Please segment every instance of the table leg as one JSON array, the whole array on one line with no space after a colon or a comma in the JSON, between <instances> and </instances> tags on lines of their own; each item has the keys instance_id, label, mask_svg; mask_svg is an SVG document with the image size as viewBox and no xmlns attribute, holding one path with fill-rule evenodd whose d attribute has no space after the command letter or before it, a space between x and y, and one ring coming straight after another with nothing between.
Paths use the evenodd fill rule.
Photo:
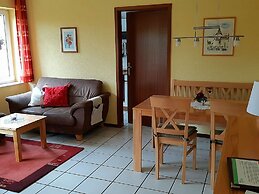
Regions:
<instances>
[{"instance_id":1,"label":"table leg","mask_svg":"<svg viewBox=\"0 0 259 194\"><path fill-rule=\"evenodd\" d=\"M13 135L14 148L15 154L16 162L20 162L22 160L21 147L21 141L19 132L14 132Z\"/></svg>"},{"instance_id":2,"label":"table leg","mask_svg":"<svg viewBox=\"0 0 259 194\"><path fill-rule=\"evenodd\" d=\"M140 110L133 110L133 152L134 170L140 172L141 172L142 168L142 115Z\"/></svg>"},{"instance_id":3,"label":"table leg","mask_svg":"<svg viewBox=\"0 0 259 194\"><path fill-rule=\"evenodd\" d=\"M42 119L40 122L40 132L41 142L41 146L42 148L46 148L47 147L46 136L46 130L45 119Z\"/></svg>"}]
</instances>

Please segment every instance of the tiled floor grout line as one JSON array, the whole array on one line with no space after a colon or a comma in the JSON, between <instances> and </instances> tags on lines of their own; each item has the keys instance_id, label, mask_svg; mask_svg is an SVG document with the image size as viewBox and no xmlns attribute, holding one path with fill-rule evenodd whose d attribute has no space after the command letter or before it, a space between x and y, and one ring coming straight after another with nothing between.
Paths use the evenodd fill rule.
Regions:
<instances>
[{"instance_id":1,"label":"tiled floor grout line","mask_svg":"<svg viewBox=\"0 0 259 194\"><path fill-rule=\"evenodd\" d=\"M147 178L151 173L152 171L155 167L155 165L153 165L153 166L148 173L148 174L145 178L140 185L137 191L139 190L140 187L141 189L141 187ZM151 139L148 143L153 140ZM144 148L143 147L143 149L144 149Z\"/></svg>"},{"instance_id":2,"label":"tiled floor grout line","mask_svg":"<svg viewBox=\"0 0 259 194\"><path fill-rule=\"evenodd\" d=\"M207 170L207 172L204 183L202 191L202 194L204 193L205 187L206 186L206 182L209 172Z\"/></svg>"},{"instance_id":3,"label":"tiled floor grout line","mask_svg":"<svg viewBox=\"0 0 259 194\"><path fill-rule=\"evenodd\" d=\"M46 187L49 186L57 188L64 189L64 188L57 187L50 185L50 184L60 177L66 173L71 174L72 174L74 173L68 173L68 169L69 170L79 163L90 154L94 152L97 149L107 142L121 132L120 130L119 132L114 135L108 139L95 149L82 159L78 161L77 162L77 163L72 166L65 171L58 171L63 173L61 175L57 177L53 180L47 184L43 184L46 186L44 187L40 190L36 193L38 193ZM73 189L71 192L75 189L83 182L88 178L89 178L90 174L89 176L86 176L85 179L84 179L74 188ZM79 146L85 142L86 141L82 142ZM96 169L97 170L101 165ZM92 171L91 175L93 173ZM77 175L77 174L73 174L75 175ZM74 161L76 161L75 159ZM79 174L78 176L80 176ZM67 190L66 188L65 190Z\"/></svg>"},{"instance_id":4,"label":"tiled floor grout line","mask_svg":"<svg viewBox=\"0 0 259 194\"><path fill-rule=\"evenodd\" d=\"M124 171L133 160L131 160L127 166L117 175L105 189L101 194L102 194L113 184L115 179L119 177L122 173L123 171L124 173Z\"/></svg>"},{"instance_id":5,"label":"tiled floor grout line","mask_svg":"<svg viewBox=\"0 0 259 194\"><path fill-rule=\"evenodd\" d=\"M147 175L142 182L134 194L136 194L143 184L152 171L155 167L156 166L153 166L150 171L149 171ZM152 142L152 139L151 140ZM149 190L150 190L150 189L149 188Z\"/></svg>"},{"instance_id":6,"label":"tiled floor grout line","mask_svg":"<svg viewBox=\"0 0 259 194\"><path fill-rule=\"evenodd\" d=\"M47 184L39 183L37 181L37 184L40 184L46 186L44 187L37 192L38 193L46 187L47 187L47 186L56 188L69 191L70 192L74 192L72 191L77 192L79 191L74 191L74 189L75 189L83 182L88 178L89 178L89 176L85 176L72 173L70 173L66 171L64 172L62 172L62 174L54 179L54 180ZM60 177L66 173L67 174L77 175L76 176L84 177L84 178L76 187L71 190L61 187L50 185L50 184ZM81 193L83 192L78 192ZM60 170L59 172L61 172Z\"/></svg>"},{"instance_id":7,"label":"tiled floor grout line","mask_svg":"<svg viewBox=\"0 0 259 194\"><path fill-rule=\"evenodd\" d=\"M168 194L170 194L173 187L175 183L178 176L179 175L182 168L182 165L179 169L177 174L173 182L173 183L170 188L168 192Z\"/></svg>"},{"instance_id":8,"label":"tiled floor grout line","mask_svg":"<svg viewBox=\"0 0 259 194\"><path fill-rule=\"evenodd\" d=\"M55 188L64 190L70 192L71 192L71 190L64 188L59 187L50 185L45 185L45 187L44 187L40 190L37 192L35 193L37 194L38 193L48 186Z\"/></svg>"},{"instance_id":9,"label":"tiled floor grout line","mask_svg":"<svg viewBox=\"0 0 259 194\"><path fill-rule=\"evenodd\" d=\"M113 156L114 156L116 152L117 152L125 145L130 141L131 141L132 137L131 138L130 137L128 141L127 141L118 149L112 154L104 161L102 161L104 162L100 164L98 168L97 168L86 177L86 179L85 179L72 190L74 190L81 185L83 181L84 181L88 178L92 176L91 175L95 172L102 166L103 166L103 164L107 161ZM121 132L121 131L117 133L108 140L106 141L97 148L97 149L107 142ZM115 178L104 191L110 186L117 177L115 177ZM118 176L122 173L124 169L123 169L119 175ZM130 163L125 167L126 168ZM90 152L92 153L95 151Z\"/></svg>"},{"instance_id":10,"label":"tiled floor grout line","mask_svg":"<svg viewBox=\"0 0 259 194\"><path fill-rule=\"evenodd\" d=\"M111 185L113 184L117 177L118 177L123 173L133 160L132 158L131 160L126 167L125 166L122 170L111 182L102 193L104 193L110 186ZM128 142L132 140L133 137L132 137L125 143L116 151L105 161L100 165L102 166L106 166L104 165L103 165L106 161L110 159L110 157L111 157L116 154L119 150L121 150L123 146L127 144ZM147 142L145 146L144 145L142 149L144 149L151 140ZM145 178L142 183L143 185L143 183L146 179L150 172L149 172ZM118 183L121 184L133 186L136 186L134 185L126 184L122 183Z\"/></svg>"},{"instance_id":11,"label":"tiled floor grout line","mask_svg":"<svg viewBox=\"0 0 259 194\"><path fill-rule=\"evenodd\" d=\"M122 132L120 131L118 132L105 141L96 148L93 150L83 158L81 160L77 160L80 162L86 158L88 156L94 152L103 145L110 140L120 133ZM85 140L84 143L83 141L80 145L79 143L79 146L86 142Z\"/></svg>"},{"instance_id":12,"label":"tiled floor grout line","mask_svg":"<svg viewBox=\"0 0 259 194\"><path fill-rule=\"evenodd\" d=\"M117 177L119 177L130 164L133 160L132 158L131 160L125 168L124 166L124 168L111 182L102 193L102 194L113 184ZM115 155L117 151L118 152L125 144L126 146L126 143L127 143L134 137L130 138L127 142L123 145L115 152L114 153L113 155ZM146 179L150 172L149 172L145 178L142 183L143 185L143 183ZM142 148L143 150L144 148L150 141ZM108 159L104 162L102 163L104 164ZM137 192L139 188L135 191ZM129 185L132 186L136 186L134 185ZM130 184L126 184L124 185L128 185ZM122 184L124 183L119 183Z\"/></svg>"},{"instance_id":13,"label":"tiled floor grout line","mask_svg":"<svg viewBox=\"0 0 259 194\"><path fill-rule=\"evenodd\" d=\"M138 188L135 193L136 194L141 187L142 189L141 185L142 186L147 178L151 173L152 171L155 167L155 165L153 165L153 166L147 174L147 175L142 182ZM152 137L150 141L148 141L148 143L141 149L143 150L147 145L148 144L152 141ZM151 189L147 189L150 190L157 191L165 193L167 193L162 191ZM165 153L165 151L168 147L168 145L164 151Z\"/></svg>"}]
</instances>

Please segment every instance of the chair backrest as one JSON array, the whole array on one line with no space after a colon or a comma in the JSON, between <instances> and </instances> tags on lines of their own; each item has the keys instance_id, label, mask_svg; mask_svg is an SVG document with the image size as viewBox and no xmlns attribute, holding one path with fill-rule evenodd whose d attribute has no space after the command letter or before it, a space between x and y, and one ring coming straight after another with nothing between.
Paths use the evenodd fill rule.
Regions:
<instances>
[{"instance_id":1,"label":"chair backrest","mask_svg":"<svg viewBox=\"0 0 259 194\"><path fill-rule=\"evenodd\" d=\"M211 122L211 139L214 140L215 138L219 140L223 140L224 138L224 133L223 133L217 137L216 138L215 129L215 116L217 115L223 115L226 121L226 126L225 130L228 129L232 122L238 117L244 116L247 115L246 109L247 105L247 102L245 101L240 101L222 100L211 100L210 102Z\"/></svg>"},{"instance_id":2,"label":"chair backrest","mask_svg":"<svg viewBox=\"0 0 259 194\"><path fill-rule=\"evenodd\" d=\"M151 96L150 99L152 110L152 127L154 131L154 134L157 135L157 133L169 134L174 135L184 135L185 138L189 137L188 136L188 130L189 114L190 110L191 98L178 97L172 96L162 96L154 95L156 96ZM180 130L177 124L177 120L175 116L177 115L177 113L185 114L184 115L184 130ZM167 128L170 126L170 129Z\"/></svg>"}]
</instances>

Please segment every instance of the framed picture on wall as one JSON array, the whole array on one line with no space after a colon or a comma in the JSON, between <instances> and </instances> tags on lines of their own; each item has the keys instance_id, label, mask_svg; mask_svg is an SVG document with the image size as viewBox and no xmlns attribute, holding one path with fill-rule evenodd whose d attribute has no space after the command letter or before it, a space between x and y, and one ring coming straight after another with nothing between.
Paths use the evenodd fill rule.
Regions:
<instances>
[{"instance_id":1,"label":"framed picture on wall","mask_svg":"<svg viewBox=\"0 0 259 194\"><path fill-rule=\"evenodd\" d=\"M67 53L76 53L78 52L77 37L77 28L75 27L62 27L61 29L60 27L61 39L61 44L62 52Z\"/></svg>"},{"instance_id":2,"label":"framed picture on wall","mask_svg":"<svg viewBox=\"0 0 259 194\"><path fill-rule=\"evenodd\" d=\"M229 37L231 38L217 38L219 39L213 38L207 38L203 39L203 44L202 55L205 56L234 56L233 38ZM207 29L203 31L205 37L206 36L231 36L235 35L235 26L236 18L234 17L226 17L222 18L204 18L204 26L219 26L219 29Z\"/></svg>"}]
</instances>

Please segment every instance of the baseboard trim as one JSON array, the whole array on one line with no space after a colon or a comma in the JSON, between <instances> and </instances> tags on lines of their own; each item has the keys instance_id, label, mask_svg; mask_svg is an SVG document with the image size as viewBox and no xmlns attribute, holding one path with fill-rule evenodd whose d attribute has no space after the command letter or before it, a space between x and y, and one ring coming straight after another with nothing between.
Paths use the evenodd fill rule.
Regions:
<instances>
[{"instance_id":1,"label":"baseboard trim","mask_svg":"<svg viewBox=\"0 0 259 194\"><path fill-rule=\"evenodd\" d=\"M104 126L111 127L120 128L124 126L122 125L116 124L104 123Z\"/></svg>"}]
</instances>

